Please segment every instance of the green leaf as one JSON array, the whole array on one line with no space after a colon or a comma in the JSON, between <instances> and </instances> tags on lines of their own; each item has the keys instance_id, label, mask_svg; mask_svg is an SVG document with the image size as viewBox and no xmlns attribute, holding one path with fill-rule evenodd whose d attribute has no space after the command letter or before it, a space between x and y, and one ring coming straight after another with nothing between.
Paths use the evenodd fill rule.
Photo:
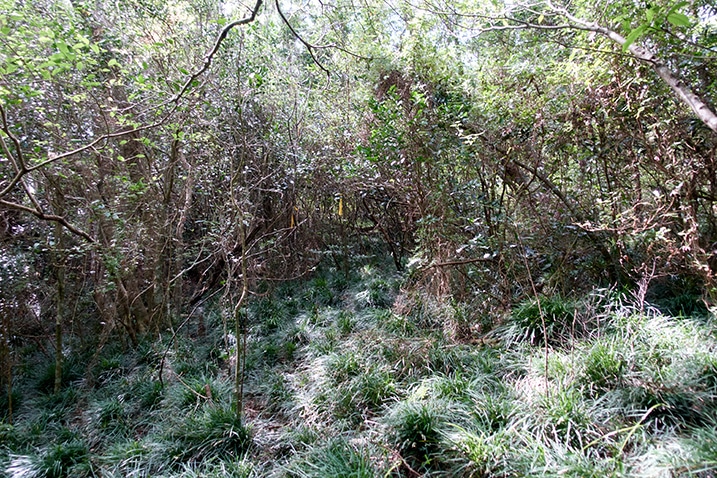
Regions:
<instances>
[{"instance_id":1,"label":"green leaf","mask_svg":"<svg viewBox=\"0 0 717 478\"><path fill-rule=\"evenodd\" d=\"M117 60L113 58L114 59L110 59L107 65L108 67L112 67L114 66L119 67L120 65L117 61Z\"/></svg>"},{"instance_id":2,"label":"green leaf","mask_svg":"<svg viewBox=\"0 0 717 478\"><path fill-rule=\"evenodd\" d=\"M66 55L69 55L70 53L68 45L62 41L58 41L57 43L56 41L56 45L60 52L61 52Z\"/></svg>"},{"instance_id":3,"label":"green leaf","mask_svg":"<svg viewBox=\"0 0 717 478\"><path fill-rule=\"evenodd\" d=\"M668 15L672 13L689 4L689 2L684 0L674 4L668 11Z\"/></svg>"},{"instance_id":4,"label":"green leaf","mask_svg":"<svg viewBox=\"0 0 717 478\"><path fill-rule=\"evenodd\" d=\"M627 51L632 44L643 35L647 32L649 28L649 24L642 24L636 28L631 31L622 47L623 51Z\"/></svg>"},{"instance_id":5,"label":"green leaf","mask_svg":"<svg viewBox=\"0 0 717 478\"><path fill-rule=\"evenodd\" d=\"M659 7L654 6L648 9L647 8L646 15L647 21L648 23L652 23L654 19L656 14L659 10Z\"/></svg>"},{"instance_id":6,"label":"green leaf","mask_svg":"<svg viewBox=\"0 0 717 478\"><path fill-rule=\"evenodd\" d=\"M681 13L675 12L671 12L673 13L668 14L667 19L673 26L680 27L690 27L691 23L688 17Z\"/></svg>"}]
</instances>

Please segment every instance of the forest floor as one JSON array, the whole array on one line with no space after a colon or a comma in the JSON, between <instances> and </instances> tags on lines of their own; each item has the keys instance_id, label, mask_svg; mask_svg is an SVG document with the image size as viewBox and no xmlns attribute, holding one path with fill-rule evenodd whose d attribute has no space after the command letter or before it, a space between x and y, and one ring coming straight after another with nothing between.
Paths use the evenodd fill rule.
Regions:
<instances>
[{"instance_id":1,"label":"forest floor","mask_svg":"<svg viewBox=\"0 0 717 478\"><path fill-rule=\"evenodd\" d=\"M414 296L409 307L394 307L405 279L377 264L365 263L348 276L328 268L303 282L284 283L250 305L243 421L232 410L234 325L225 322L218 308L205 307L206 335L199 336L196 323L191 322L174 337L148 337L135 349L116 343L104 347L89 383L85 372L89 357L68 352L63 390L51 394L54 372L48 357L25 350L16 369L14 425L0 422L0 476L18 477L341 477L700 476L717 475L717 319L707 312L688 317L668 315L631 295L598 289L577 301L555 296L519 304L489 333L475 328L466 306ZM165 361L161 383L158 375L163 356Z\"/></svg>"}]
</instances>

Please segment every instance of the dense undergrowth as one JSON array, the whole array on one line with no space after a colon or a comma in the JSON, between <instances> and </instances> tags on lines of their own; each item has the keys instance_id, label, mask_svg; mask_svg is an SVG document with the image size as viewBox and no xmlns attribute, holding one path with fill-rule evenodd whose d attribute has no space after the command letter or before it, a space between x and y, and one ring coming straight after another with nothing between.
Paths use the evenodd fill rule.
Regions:
<instances>
[{"instance_id":1,"label":"dense undergrowth","mask_svg":"<svg viewBox=\"0 0 717 478\"><path fill-rule=\"evenodd\" d=\"M147 337L137 349L105 347L89 382L85 367L91 357L68 355L62 392L50 393L54 372L41 357L27 352L17 372L15 424L0 423L0 469L7 477L363 477L386 476L512 477L527 476L713 476L717 471L717 330L713 315L669 316L627 294L601 289L581 298L546 296L519 304L492 330L455 335L454 318L460 315L459 305L422 300L402 316L390 308L401 287L401 278L371 264L356 268L349 276L329 268L304 283L284 283L251 303L244 420L238 420L232 408L232 351L236 341L218 310L207 307L204 312L208 333L200 336L192 323L175 336ZM160 362L166 351L163 382L159 381Z\"/></svg>"}]
</instances>

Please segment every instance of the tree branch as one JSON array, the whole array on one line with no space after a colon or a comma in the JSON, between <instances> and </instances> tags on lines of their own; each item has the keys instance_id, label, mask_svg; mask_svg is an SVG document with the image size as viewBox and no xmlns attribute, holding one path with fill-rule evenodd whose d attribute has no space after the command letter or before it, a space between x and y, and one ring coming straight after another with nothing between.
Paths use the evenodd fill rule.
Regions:
<instances>
[{"instance_id":1,"label":"tree branch","mask_svg":"<svg viewBox=\"0 0 717 478\"><path fill-rule=\"evenodd\" d=\"M177 104L190 88L195 80L208 70L211 64L222 43L232 29L238 26L250 23L254 21L259 10L264 0L257 0L255 5L248 16L242 19L227 24L219 33L212 48L206 53L203 64L198 70L191 74L177 94L164 105L172 103Z\"/></svg>"},{"instance_id":2,"label":"tree branch","mask_svg":"<svg viewBox=\"0 0 717 478\"><path fill-rule=\"evenodd\" d=\"M71 232L84 238L90 242L95 242L87 233L71 225L63 217L44 213L23 179L27 174L45 167L62 159L71 157L94 148L99 144L108 140L155 128L164 124L174 113L178 107L181 100L190 89L195 80L207 71L211 64L213 59L230 30L238 26L253 22L264 0L257 0L249 15L242 19L227 24L218 35L213 46L206 54L202 66L188 77L181 89L169 100L157 106L154 110L159 110L165 106L171 105L170 110L163 115L159 120L147 125L105 133L94 140L73 150L58 154L49 154L47 159L36 164L28 167L23 154L20 142L10 129L5 108L0 104L1 129L13 144L16 155L11 154L4 140L0 135L0 148L12 163L15 170L14 176L0 191L0 205L29 213L43 220L58 222ZM35 209L2 199L13 191L20 182L26 194L35 207Z\"/></svg>"},{"instance_id":3,"label":"tree branch","mask_svg":"<svg viewBox=\"0 0 717 478\"><path fill-rule=\"evenodd\" d=\"M660 78L668 85L680 100L692 110L695 114L708 128L717 133L717 116L705 102L697 95L678 77L678 73L673 71L659 59L656 53L645 47L632 43L626 48L635 58L651 65ZM626 38L614 31L592 22L587 22L574 16L563 8L555 7L552 2L547 1L548 8L565 17L575 29L591 31L602 35L621 46L627 43ZM530 24L531 29L537 25Z\"/></svg>"},{"instance_id":4,"label":"tree branch","mask_svg":"<svg viewBox=\"0 0 717 478\"><path fill-rule=\"evenodd\" d=\"M331 74L329 70L323 66L323 65L316 57L313 50L320 48L326 48L324 47L318 47L310 43L303 39L293 27L285 16L280 7L279 0L275 0L275 5L278 12L282 20L292 33L306 48L315 64L323 71L327 74L327 79L330 79Z\"/></svg>"},{"instance_id":5,"label":"tree branch","mask_svg":"<svg viewBox=\"0 0 717 478\"><path fill-rule=\"evenodd\" d=\"M95 240L86 232L77 228L68 222L64 217L45 213L41 211L19 204L1 199L0 200L0 206L4 206L8 208L17 210L31 214L42 220L56 222L62 225L70 232L83 238L89 242L94 244Z\"/></svg>"},{"instance_id":6,"label":"tree branch","mask_svg":"<svg viewBox=\"0 0 717 478\"><path fill-rule=\"evenodd\" d=\"M494 31L521 30L540 30L549 31L570 30L589 31L605 37L623 47L627 42L626 38L611 29L602 26L594 22L589 22L576 17L565 8L554 5L551 0L547 0L531 5L516 5L524 12L535 14L542 14L547 18L561 18L567 21L560 23L536 23L516 18L506 13L498 15L487 15L476 13L461 13L455 10L450 12L435 12L446 17L453 16L480 19L485 21L490 25L477 29L479 34ZM717 114L687 85L679 77L679 73L670 69L658 56L656 52L652 51L646 47L632 43L626 49L632 57L650 65L662 80L666 83L681 102L689 107L693 112L708 128L717 133ZM542 5L547 8L547 12L535 10ZM492 22L507 22L499 26Z\"/></svg>"}]
</instances>

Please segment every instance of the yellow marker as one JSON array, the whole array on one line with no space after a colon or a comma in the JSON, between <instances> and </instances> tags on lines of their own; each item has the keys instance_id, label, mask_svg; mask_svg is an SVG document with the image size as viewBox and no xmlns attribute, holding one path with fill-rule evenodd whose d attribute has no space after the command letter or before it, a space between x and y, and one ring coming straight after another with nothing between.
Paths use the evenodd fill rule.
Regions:
<instances>
[{"instance_id":1,"label":"yellow marker","mask_svg":"<svg viewBox=\"0 0 717 478\"><path fill-rule=\"evenodd\" d=\"M339 201L338 215L341 216L343 215L343 198L341 197L340 196Z\"/></svg>"},{"instance_id":2,"label":"yellow marker","mask_svg":"<svg viewBox=\"0 0 717 478\"><path fill-rule=\"evenodd\" d=\"M295 212L298 212L298 207L296 206L295 205L294 209L291 214L290 221L290 228L294 228L295 226Z\"/></svg>"}]
</instances>

